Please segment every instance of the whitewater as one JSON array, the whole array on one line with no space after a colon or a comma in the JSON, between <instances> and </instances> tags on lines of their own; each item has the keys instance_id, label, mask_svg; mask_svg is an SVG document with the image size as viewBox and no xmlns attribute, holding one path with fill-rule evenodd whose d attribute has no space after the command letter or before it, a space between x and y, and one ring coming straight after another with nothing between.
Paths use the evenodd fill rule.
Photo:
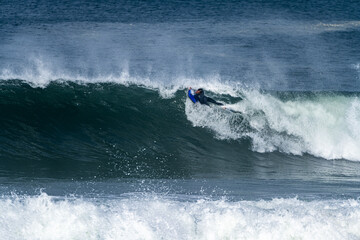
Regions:
<instances>
[{"instance_id":1,"label":"whitewater","mask_svg":"<svg viewBox=\"0 0 360 240\"><path fill-rule=\"evenodd\" d=\"M2 210L0 233L6 239L149 239L275 239L357 239L360 235L359 217L360 219L359 200L349 200L313 201L308 203L295 199L274 199L270 201L243 201L237 202L198 200L191 202L180 202L155 196L141 197L135 195L124 199L106 200L101 202L84 199L66 199L51 197L44 193L36 197L17 197L13 200L0 200L0 206Z\"/></svg>"}]
</instances>

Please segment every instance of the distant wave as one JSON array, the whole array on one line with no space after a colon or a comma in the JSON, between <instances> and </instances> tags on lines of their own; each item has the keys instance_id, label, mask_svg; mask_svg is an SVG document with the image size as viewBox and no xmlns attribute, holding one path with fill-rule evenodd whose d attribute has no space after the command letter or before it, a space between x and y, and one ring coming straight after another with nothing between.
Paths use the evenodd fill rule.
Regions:
<instances>
[{"instance_id":1,"label":"distant wave","mask_svg":"<svg viewBox=\"0 0 360 240\"><path fill-rule=\"evenodd\" d=\"M338 22L330 22L326 23L322 22L315 25L315 29L317 29L325 31L342 31L354 28L359 28L360 26L360 21L340 21Z\"/></svg>"}]
</instances>

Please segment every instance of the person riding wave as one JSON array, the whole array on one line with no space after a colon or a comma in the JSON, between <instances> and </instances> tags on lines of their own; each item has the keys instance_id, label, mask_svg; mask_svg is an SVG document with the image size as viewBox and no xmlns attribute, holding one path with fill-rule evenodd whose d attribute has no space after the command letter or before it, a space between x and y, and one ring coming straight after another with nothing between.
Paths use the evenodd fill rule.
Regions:
<instances>
[{"instance_id":1,"label":"person riding wave","mask_svg":"<svg viewBox=\"0 0 360 240\"><path fill-rule=\"evenodd\" d=\"M212 103L218 105L223 105L222 103L218 102L211 98L204 95L204 90L201 88L200 88L196 91L192 90L191 87L190 87L188 91L188 95L191 100L195 103L198 102L200 102L200 104L204 104L209 106L209 103Z\"/></svg>"}]
</instances>

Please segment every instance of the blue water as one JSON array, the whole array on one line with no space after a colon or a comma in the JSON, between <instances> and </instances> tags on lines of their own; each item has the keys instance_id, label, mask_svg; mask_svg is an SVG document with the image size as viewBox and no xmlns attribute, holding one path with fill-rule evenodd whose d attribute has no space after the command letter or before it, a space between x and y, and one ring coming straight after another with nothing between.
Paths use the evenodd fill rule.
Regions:
<instances>
[{"instance_id":1,"label":"blue water","mask_svg":"<svg viewBox=\"0 0 360 240\"><path fill-rule=\"evenodd\" d=\"M0 208L0 237L4 239L360 239L360 18L360 6L357 1L150 1L16 1L1 1L0 8ZM186 88L205 88L205 93L236 112L194 104L186 96Z\"/></svg>"}]
</instances>

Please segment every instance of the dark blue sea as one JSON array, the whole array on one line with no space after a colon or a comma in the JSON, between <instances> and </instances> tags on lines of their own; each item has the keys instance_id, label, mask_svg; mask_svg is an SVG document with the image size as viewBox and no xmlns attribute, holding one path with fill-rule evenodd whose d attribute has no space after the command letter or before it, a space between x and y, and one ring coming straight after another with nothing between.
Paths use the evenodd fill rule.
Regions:
<instances>
[{"instance_id":1,"label":"dark blue sea","mask_svg":"<svg viewBox=\"0 0 360 240\"><path fill-rule=\"evenodd\" d=\"M293 0L188 1L42 0L0 0L0 240L40 240L185 239L326 239L360 239L360 1ZM206 95L224 104L226 108L194 104L186 95L188 87L204 89Z\"/></svg>"}]
</instances>

